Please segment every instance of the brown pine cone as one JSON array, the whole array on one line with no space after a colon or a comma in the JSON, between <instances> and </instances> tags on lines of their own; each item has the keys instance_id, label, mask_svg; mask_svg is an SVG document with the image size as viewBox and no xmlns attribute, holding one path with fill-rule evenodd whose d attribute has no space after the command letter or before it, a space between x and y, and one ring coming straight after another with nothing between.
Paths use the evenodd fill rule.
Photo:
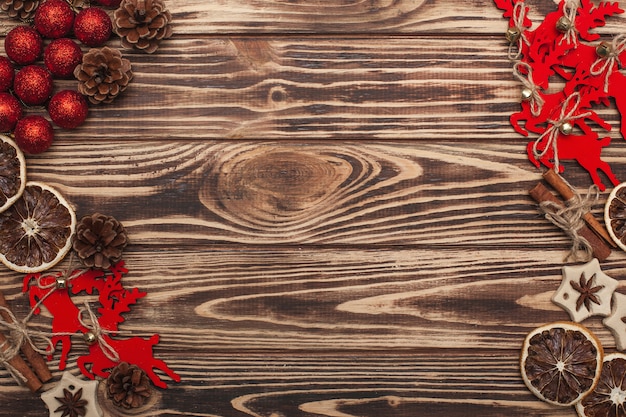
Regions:
<instances>
[{"instance_id":1,"label":"brown pine cone","mask_svg":"<svg viewBox=\"0 0 626 417\"><path fill-rule=\"evenodd\" d=\"M79 81L78 87L78 91L87 97L91 103L95 104L112 102L114 98L126 89L133 75L130 61L122 57L121 52L117 49L110 48L105 46L99 49L95 48L88 51L83 57L82 63L75 68L74 75Z\"/></svg>"},{"instance_id":2,"label":"brown pine cone","mask_svg":"<svg viewBox=\"0 0 626 417\"><path fill-rule=\"evenodd\" d=\"M171 37L172 33L172 29L170 24L171 18L171 13L167 10L163 0L122 0L119 8L114 12L113 25L116 32L120 37L124 47L129 48L136 48L144 51L148 53L152 53L158 49L158 43L163 39Z\"/></svg>"},{"instance_id":3,"label":"brown pine cone","mask_svg":"<svg viewBox=\"0 0 626 417\"><path fill-rule=\"evenodd\" d=\"M126 232L122 224L112 217L98 213L88 216L84 216L77 225L73 244L73 248L85 266L105 269L110 267L111 264L119 261L122 257L122 252L128 242Z\"/></svg>"},{"instance_id":4,"label":"brown pine cone","mask_svg":"<svg viewBox=\"0 0 626 417\"><path fill-rule=\"evenodd\" d=\"M131 365L125 362L121 362L112 370L107 380L106 390L108 398L117 406L129 409L142 406L151 395L152 391L150 385L150 381L146 374L142 369L135 365Z\"/></svg>"},{"instance_id":5,"label":"brown pine cone","mask_svg":"<svg viewBox=\"0 0 626 417\"><path fill-rule=\"evenodd\" d=\"M39 0L0 0L0 8L7 13L9 17L24 20L28 20L34 17L35 12L40 2Z\"/></svg>"}]
</instances>

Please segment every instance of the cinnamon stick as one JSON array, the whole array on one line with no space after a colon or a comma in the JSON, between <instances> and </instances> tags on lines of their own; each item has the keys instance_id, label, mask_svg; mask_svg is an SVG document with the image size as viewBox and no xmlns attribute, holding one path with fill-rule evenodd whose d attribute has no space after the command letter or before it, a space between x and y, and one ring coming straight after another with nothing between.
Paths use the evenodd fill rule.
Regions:
<instances>
[{"instance_id":1,"label":"cinnamon stick","mask_svg":"<svg viewBox=\"0 0 626 417\"><path fill-rule=\"evenodd\" d=\"M592 248L594 257L601 261L606 259L611 254L611 249L604 240L597 236L587 225L584 225L576 232L588 241ZM539 183L529 191L530 196L538 203L549 201L561 208L565 208L564 203L550 192L542 183Z\"/></svg>"},{"instance_id":2,"label":"cinnamon stick","mask_svg":"<svg viewBox=\"0 0 626 417\"><path fill-rule=\"evenodd\" d=\"M38 377L43 382L48 382L53 377L43 357L39 353L35 351L32 345L28 343L22 343L20 349ZM12 317L4 310L0 308L0 316L8 323L13 323ZM10 311L10 307L5 299L4 295L0 290L0 306L4 307Z\"/></svg>"},{"instance_id":3,"label":"cinnamon stick","mask_svg":"<svg viewBox=\"0 0 626 417\"><path fill-rule=\"evenodd\" d=\"M557 174L554 170L550 169L543 174L543 178L567 201L575 197L575 193L559 174ZM608 233L605 227L595 218L591 212L587 212L583 216L584 221L586 222L590 229L594 231L599 236L605 240L611 247L616 248L618 247Z\"/></svg>"},{"instance_id":4,"label":"cinnamon stick","mask_svg":"<svg viewBox=\"0 0 626 417\"><path fill-rule=\"evenodd\" d=\"M20 373L26 379L25 384L32 392L38 391L43 385L42 383L29 367L27 363L18 355L16 355L11 358L7 359L7 363ZM7 344L9 343L7 338L4 334L0 332L0 345L3 352L5 352L11 348Z\"/></svg>"}]
</instances>

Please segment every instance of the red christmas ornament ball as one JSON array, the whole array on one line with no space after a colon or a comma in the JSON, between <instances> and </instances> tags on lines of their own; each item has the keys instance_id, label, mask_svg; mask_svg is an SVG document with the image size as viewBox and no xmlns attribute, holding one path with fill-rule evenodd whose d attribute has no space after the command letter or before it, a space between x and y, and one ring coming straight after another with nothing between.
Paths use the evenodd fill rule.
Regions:
<instances>
[{"instance_id":1,"label":"red christmas ornament ball","mask_svg":"<svg viewBox=\"0 0 626 417\"><path fill-rule=\"evenodd\" d=\"M44 50L44 63L47 69L55 76L61 78L67 78L73 75L73 72L76 66L82 62L83 53L79 45L69 38L60 38L52 41Z\"/></svg>"},{"instance_id":2,"label":"red christmas ornament ball","mask_svg":"<svg viewBox=\"0 0 626 417\"><path fill-rule=\"evenodd\" d=\"M64 90L55 94L51 99L48 105L48 112L53 122L62 128L71 129L75 128L81 125L87 117L88 111L88 104L84 96L76 91L70 90Z\"/></svg>"},{"instance_id":3,"label":"red christmas ornament ball","mask_svg":"<svg viewBox=\"0 0 626 417\"><path fill-rule=\"evenodd\" d=\"M22 151L28 154L37 154L43 152L49 148L54 139L54 131L51 123L43 117L38 115L30 115L19 120L15 128L14 133L15 142Z\"/></svg>"},{"instance_id":4,"label":"red christmas ornament ball","mask_svg":"<svg viewBox=\"0 0 626 417\"><path fill-rule=\"evenodd\" d=\"M77 39L84 44L91 47L95 47L103 45L110 37L112 33L112 22L107 12L100 8L96 7L90 7L80 11L76 17L74 23L74 33Z\"/></svg>"},{"instance_id":5,"label":"red christmas ornament ball","mask_svg":"<svg viewBox=\"0 0 626 417\"><path fill-rule=\"evenodd\" d=\"M36 30L44 37L54 39L64 37L72 30L75 14L70 5L65 0L47 0L37 8L34 18L34 25Z\"/></svg>"},{"instance_id":6,"label":"red christmas ornament ball","mask_svg":"<svg viewBox=\"0 0 626 417\"><path fill-rule=\"evenodd\" d=\"M43 48L43 42L39 33L33 28L29 26L18 26L9 31L6 37L4 46L7 55L11 60L20 65L28 65L34 63L41 55Z\"/></svg>"},{"instance_id":7,"label":"red christmas ornament ball","mask_svg":"<svg viewBox=\"0 0 626 417\"><path fill-rule=\"evenodd\" d=\"M13 82L15 74L15 70L13 65L10 60L6 57L0 55L0 91L7 91L13 86Z\"/></svg>"},{"instance_id":8,"label":"red christmas ornament ball","mask_svg":"<svg viewBox=\"0 0 626 417\"><path fill-rule=\"evenodd\" d=\"M12 95L3 91L0 95L0 132L10 132L15 126L18 121L22 116L22 107L20 102Z\"/></svg>"},{"instance_id":9,"label":"red christmas ornament ball","mask_svg":"<svg viewBox=\"0 0 626 417\"><path fill-rule=\"evenodd\" d=\"M39 105L44 103L51 95L53 88L53 79L51 73L46 69L37 65L29 65L19 70L15 76L14 85L15 94L27 105Z\"/></svg>"},{"instance_id":10,"label":"red christmas ornament ball","mask_svg":"<svg viewBox=\"0 0 626 417\"><path fill-rule=\"evenodd\" d=\"M122 0L95 0L95 3L106 7L117 7L120 5L121 1Z\"/></svg>"}]
</instances>

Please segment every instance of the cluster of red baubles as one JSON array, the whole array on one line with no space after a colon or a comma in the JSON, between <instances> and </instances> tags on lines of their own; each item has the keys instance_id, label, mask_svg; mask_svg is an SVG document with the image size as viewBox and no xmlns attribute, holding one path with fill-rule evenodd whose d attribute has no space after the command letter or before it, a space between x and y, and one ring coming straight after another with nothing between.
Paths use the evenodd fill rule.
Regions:
<instances>
[{"instance_id":1,"label":"cluster of red baubles","mask_svg":"<svg viewBox=\"0 0 626 417\"><path fill-rule=\"evenodd\" d=\"M7 57L0 56L0 132L7 133L12 131L17 144L25 153L34 154L42 152L49 148L54 138L54 130L52 125L45 117L38 115L24 115L24 106L41 106L47 104L48 116L58 127L72 129L79 126L86 120L88 112L87 100L79 92L72 90L63 90L53 95L53 78L72 78L74 70L82 61L83 53L79 44L70 38L71 33L81 43L88 47L96 47L105 44L113 32L111 19L105 10L97 7L84 8L77 14L65 0L47 0L36 9L33 26L24 25L15 27L7 34L4 45ZM98 4L107 7L118 7L122 0L97 0ZM43 65L37 64L43 54Z\"/></svg>"}]
</instances>

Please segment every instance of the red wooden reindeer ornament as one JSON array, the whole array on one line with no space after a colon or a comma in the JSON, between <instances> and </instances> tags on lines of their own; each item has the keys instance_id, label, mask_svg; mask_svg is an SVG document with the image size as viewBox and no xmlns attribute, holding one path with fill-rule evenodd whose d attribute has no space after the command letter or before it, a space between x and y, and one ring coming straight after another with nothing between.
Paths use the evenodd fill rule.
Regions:
<instances>
[{"instance_id":1,"label":"red wooden reindeer ornament","mask_svg":"<svg viewBox=\"0 0 626 417\"><path fill-rule=\"evenodd\" d=\"M611 137L595 132L588 122L610 132L612 127L593 110L596 105L609 106L612 97L621 116L621 134L626 139L626 77L619 70L620 66L626 63L626 36L615 36L611 42L603 42L592 45L587 43L599 41L600 36L592 30L605 25L607 17L623 13L617 2L600 2L596 6L589 0L561 0L556 10L547 14L543 21L533 29L523 0L494 0L497 7L504 11L503 16L509 20L507 39L514 45L510 35L511 27L516 27L515 32L523 33L525 43L515 40L520 53L514 57L514 74L524 86L520 111L511 115L510 121L515 131L522 135L535 134L539 136L527 145L528 159L537 167L543 166L564 170L558 160L574 160L589 173L591 180L602 190L606 189L600 173L614 185L620 183L608 163L602 160L601 151L611 143ZM575 111L562 111L574 97L576 104ZM524 10L524 19L516 18L520 10ZM550 89L555 83L562 86L560 90Z\"/></svg>"},{"instance_id":2,"label":"red wooden reindeer ornament","mask_svg":"<svg viewBox=\"0 0 626 417\"><path fill-rule=\"evenodd\" d=\"M121 361L136 365L143 369L157 387L166 388L167 384L158 376L155 370L160 370L176 382L180 382L180 376L168 367L165 362L154 357L153 348L159 341L159 335L156 334L147 339L135 337L119 340L112 337L120 334L119 327L124 320L123 314L131 311L131 307L147 294L136 288L126 289L122 283L122 278L128 271L124 266L124 262L120 261L105 271L94 269L73 271L67 278L61 273L45 276L38 274L29 274L24 279L23 291L29 293L29 299L34 314L40 314L40 306L44 306L52 316L52 339L53 347L62 342L60 369L65 369L71 346L71 334L82 334L84 339L89 345L89 354L81 356L77 359L78 367L84 375L92 379L96 376L107 377L111 368ZM97 310L98 316L91 309L88 303L86 308L80 308L76 306L71 295L81 294L98 295L99 306Z\"/></svg>"}]
</instances>

